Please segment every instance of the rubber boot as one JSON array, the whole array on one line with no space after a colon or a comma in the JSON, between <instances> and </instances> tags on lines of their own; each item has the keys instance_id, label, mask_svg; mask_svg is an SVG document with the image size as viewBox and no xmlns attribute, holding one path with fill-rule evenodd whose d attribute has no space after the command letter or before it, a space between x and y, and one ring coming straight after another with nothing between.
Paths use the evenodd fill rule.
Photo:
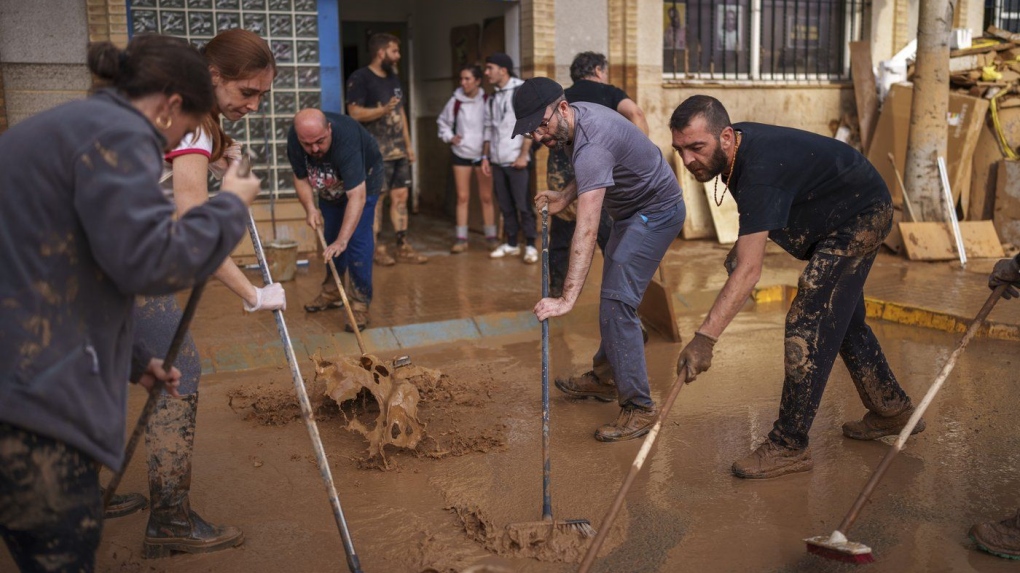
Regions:
<instances>
[{"instance_id":1,"label":"rubber boot","mask_svg":"<svg viewBox=\"0 0 1020 573\"><path fill-rule=\"evenodd\" d=\"M151 509L143 545L143 558L168 557L172 552L207 553L239 545L245 540L239 528L209 524L190 508L189 494L191 482L193 449L198 397L197 393L177 399L162 395L147 429L146 443L149 454L148 469Z\"/></svg>"},{"instance_id":2,"label":"rubber boot","mask_svg":"<svg viewBox=\"0 0 1020 573\"><path fill-rule=\"evenodd\" d=\"M105 508L104 515L105 519L117 518L129 515L145 509L149 505L146 499L142 494L136 493L130 493L126 494L115 494L112 498L109 506ZM101 495L105 495L105 488L100 488Z\"/></svg>"}]
</instances>

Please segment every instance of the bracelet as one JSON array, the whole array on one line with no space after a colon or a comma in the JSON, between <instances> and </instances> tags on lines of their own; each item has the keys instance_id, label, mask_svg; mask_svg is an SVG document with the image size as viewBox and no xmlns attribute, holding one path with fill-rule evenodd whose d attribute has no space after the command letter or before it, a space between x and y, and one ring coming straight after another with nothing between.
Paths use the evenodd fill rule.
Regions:
<instances>
[{"instance_id":1,"label":"bracelet","mask_svg":"<svg viewBox=\"0 0 1020 573\"><path fill-rule=\"evenodd\" d=\"M489 157L487 155L482 155L480 158L480 160L486 161L484 160L489 160Z\"/></svg>"}]
</instances>

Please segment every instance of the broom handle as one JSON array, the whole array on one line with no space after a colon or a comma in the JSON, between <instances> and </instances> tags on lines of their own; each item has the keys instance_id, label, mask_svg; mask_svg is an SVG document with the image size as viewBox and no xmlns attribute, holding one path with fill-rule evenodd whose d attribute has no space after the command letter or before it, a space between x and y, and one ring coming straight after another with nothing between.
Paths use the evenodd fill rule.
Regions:
<instances>
[{"instance_id":1,"label":"broom handle","mask_svg":"<svg viewBox=\"0 0 1020 573\"><path fill-rule=\"evenodd\" d=\"M155 411L159 397L163 392L163 382L157 379L149 393L145 404L126 447L123 461L120 470L114 473L104 492L103 507L107 508L112 500L141 438L147 427L148 422ZM199 302L207 281L203 280L194 285L179 323L163 361L162 367L167 373L171 370L186 336Z\"/></svg>"},{"instance_id":2,"label":"broom handle","mask_svg":"<svg viewBox=\"0 0 1020 573\"><path fill-rule=\"evenodd\" d=\"M325 487L337 526L340 533L348 568L351 573L361 573L361 567L336 490L328 460L321 439L304 382L284 318L282 309L273 310L275 320L284 348L303 419L312 442L318 468ZM265 257L253 215L249 209L248 228L265 285L273 282Z\"/></svg>"},{"instance_id":3,"label":"broom handle","mask_svg":"<svg viewBox=\"0 0 1020 573\"><path fill-rule=\"evenodd\" d=\"M549 320L541 320L542 352L542 440L543 464L543 505L542 510L543 520L552 521L551 494L550 408L549 383L549 366L550 362L549 341ZM543 298L549 297L549 259L548 206L544 205L541 210L542 226L542 276L541 293Z\"/></svg>"},{"instance_id":4,"label":"broom handle","mask_svg":"<svg viewBox=\"0 0 1020 573\"><path fill-rule=\"evenodd\" d=\"M930 404L939 391L953 369L959 357L982 324L1005 290L1007 285L1000 285L994 289L960 340L957 346L943 367L940 373L901 431L894 445L890 448L837 529L845 535L856 519L860 511L885 473L894 457L902 450L907 440Z\"/></svg>"},{"instance_id":5,"label":"broom handle","mask_svg":"<svg viewBox=\"0 0 1020 573\"><path fill-rule=\"evenodd\" d=\"M366 349L347 296L338 272L333 261L330 257L327 263L338 289L362 355L366 355ZM318 237L324 251L328 246L325 240L322 228L316 228Z\"/></svg>"},{"instance_id":6,"label":"broom handle","mask_svg":"<svg viewBox=\"0 0 1020 573\"><path fill-rule=\"evenodd\" d=\"M587 573L594 562L600 549L604 542L609 530L617 515L630 488L641 469L655 441L664 421L668 415L680 391L687 383L686 368L684 372L679 375L673 385L655 424L648 434L609 510L600 525L596 536L586 553L579 569L579 573Z\"/></svg>"}]
</instances>

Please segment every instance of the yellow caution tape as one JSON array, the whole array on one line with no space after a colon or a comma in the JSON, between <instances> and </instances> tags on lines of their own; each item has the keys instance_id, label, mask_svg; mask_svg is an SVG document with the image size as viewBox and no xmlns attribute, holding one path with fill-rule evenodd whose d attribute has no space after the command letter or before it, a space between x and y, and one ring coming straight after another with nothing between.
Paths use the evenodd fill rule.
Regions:
<instances>
[{"instance_id":1,"label":"yellow caution tape","mask_svg":"<svg viewBox=\"0 0 1020 573\"><path fill-rule=\"evenodd\" d=\"M997 103L999 98L1010 92L1006 89L1002 89L995 95L991 98L990 107L990 111L997 139L999 144L1000 150L1005 157L1012 160L1020 159L1020 157L1010 145L1005 134L998 115L998 107Z\"/></svg>"}]
</instances>

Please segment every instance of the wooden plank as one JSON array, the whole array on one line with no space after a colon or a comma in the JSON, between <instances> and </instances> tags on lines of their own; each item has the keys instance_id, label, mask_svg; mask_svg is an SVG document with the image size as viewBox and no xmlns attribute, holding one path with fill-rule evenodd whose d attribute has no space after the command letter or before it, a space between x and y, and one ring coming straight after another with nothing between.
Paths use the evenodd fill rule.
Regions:
<instances>
[{"instance_id":1,"label":"wooden plank","mask_svg":"<svg viewBox=\"0 0 1020 573\"><path fill-rule=\"evenodd\" d=\"M704 185L704 194L708 201L712 219L719 243L724 244L733 244L737 240L739 228L739 217L736 203L729 192L723 194L724 184L716 178ZM713 195L718 180L718 194L723 197L720 205L716 205Z\"/></svg>"},{"instance_id":2,"label":"wooden plank","mask_svg":"<svg viewBox=\"0 0 1020 573\"><path fill-rule=\"evenodd\" d=\"M686 216L681 236L685 239L697 239L714 238L716 234L708 202L704 192L704 185L696 180L678 159L675 171L682 190L686 209Z\"/></svg>"},{"instance_id":3,"label":"wooden plank","mask_svg":"<svg viewBox=\"0 0 1020 573\"><path fill-rule=\"evenodd\" d=\"M987 53L991 52L992 53L1011 49L1016 47L1016 43L1008 42L992 45L984 45L950 51L950 57L952 58L970 55Z\"/></svg>"},{"instance_id":4,"label":"wooden plank","mask_svg":"<svg viewBox=\"0 0 1020 573\"><path fill-rule=\"evenodd\" d=\"M929 261L946 261L958 259L952 232L947 223L935 222L908 223L901 221L899 228L903 238L905 250L910 260ZM1004 254L1001 244L990 221L964 221L959 223L967 258L1002 258Z\"/></svg>"},{"instance_id":5,"label":"wooden plank","mask_svg":"<svg viewBox=\"0 0 1020 573\"><path fill-rule=\"evenodd\" d=\"M851 65L854 88L854 92L860 129L860 138L862 151L866 156L874 133L879 113L876 84L873 68L871 49L871 42L866 41L850 42Z\"/></svg>"},{"instance_id":6,"label":"wooden plank","mask_svg":"<svg viewBox=\"0 0 1020 573\"><path fill-rule=\"evenodd\" d=\"M1004 160L997 165L997 182L994 201L994 224L1002 241L1016 245L1020 245L1020 161Z\"/></svg>"}]
</instances>

